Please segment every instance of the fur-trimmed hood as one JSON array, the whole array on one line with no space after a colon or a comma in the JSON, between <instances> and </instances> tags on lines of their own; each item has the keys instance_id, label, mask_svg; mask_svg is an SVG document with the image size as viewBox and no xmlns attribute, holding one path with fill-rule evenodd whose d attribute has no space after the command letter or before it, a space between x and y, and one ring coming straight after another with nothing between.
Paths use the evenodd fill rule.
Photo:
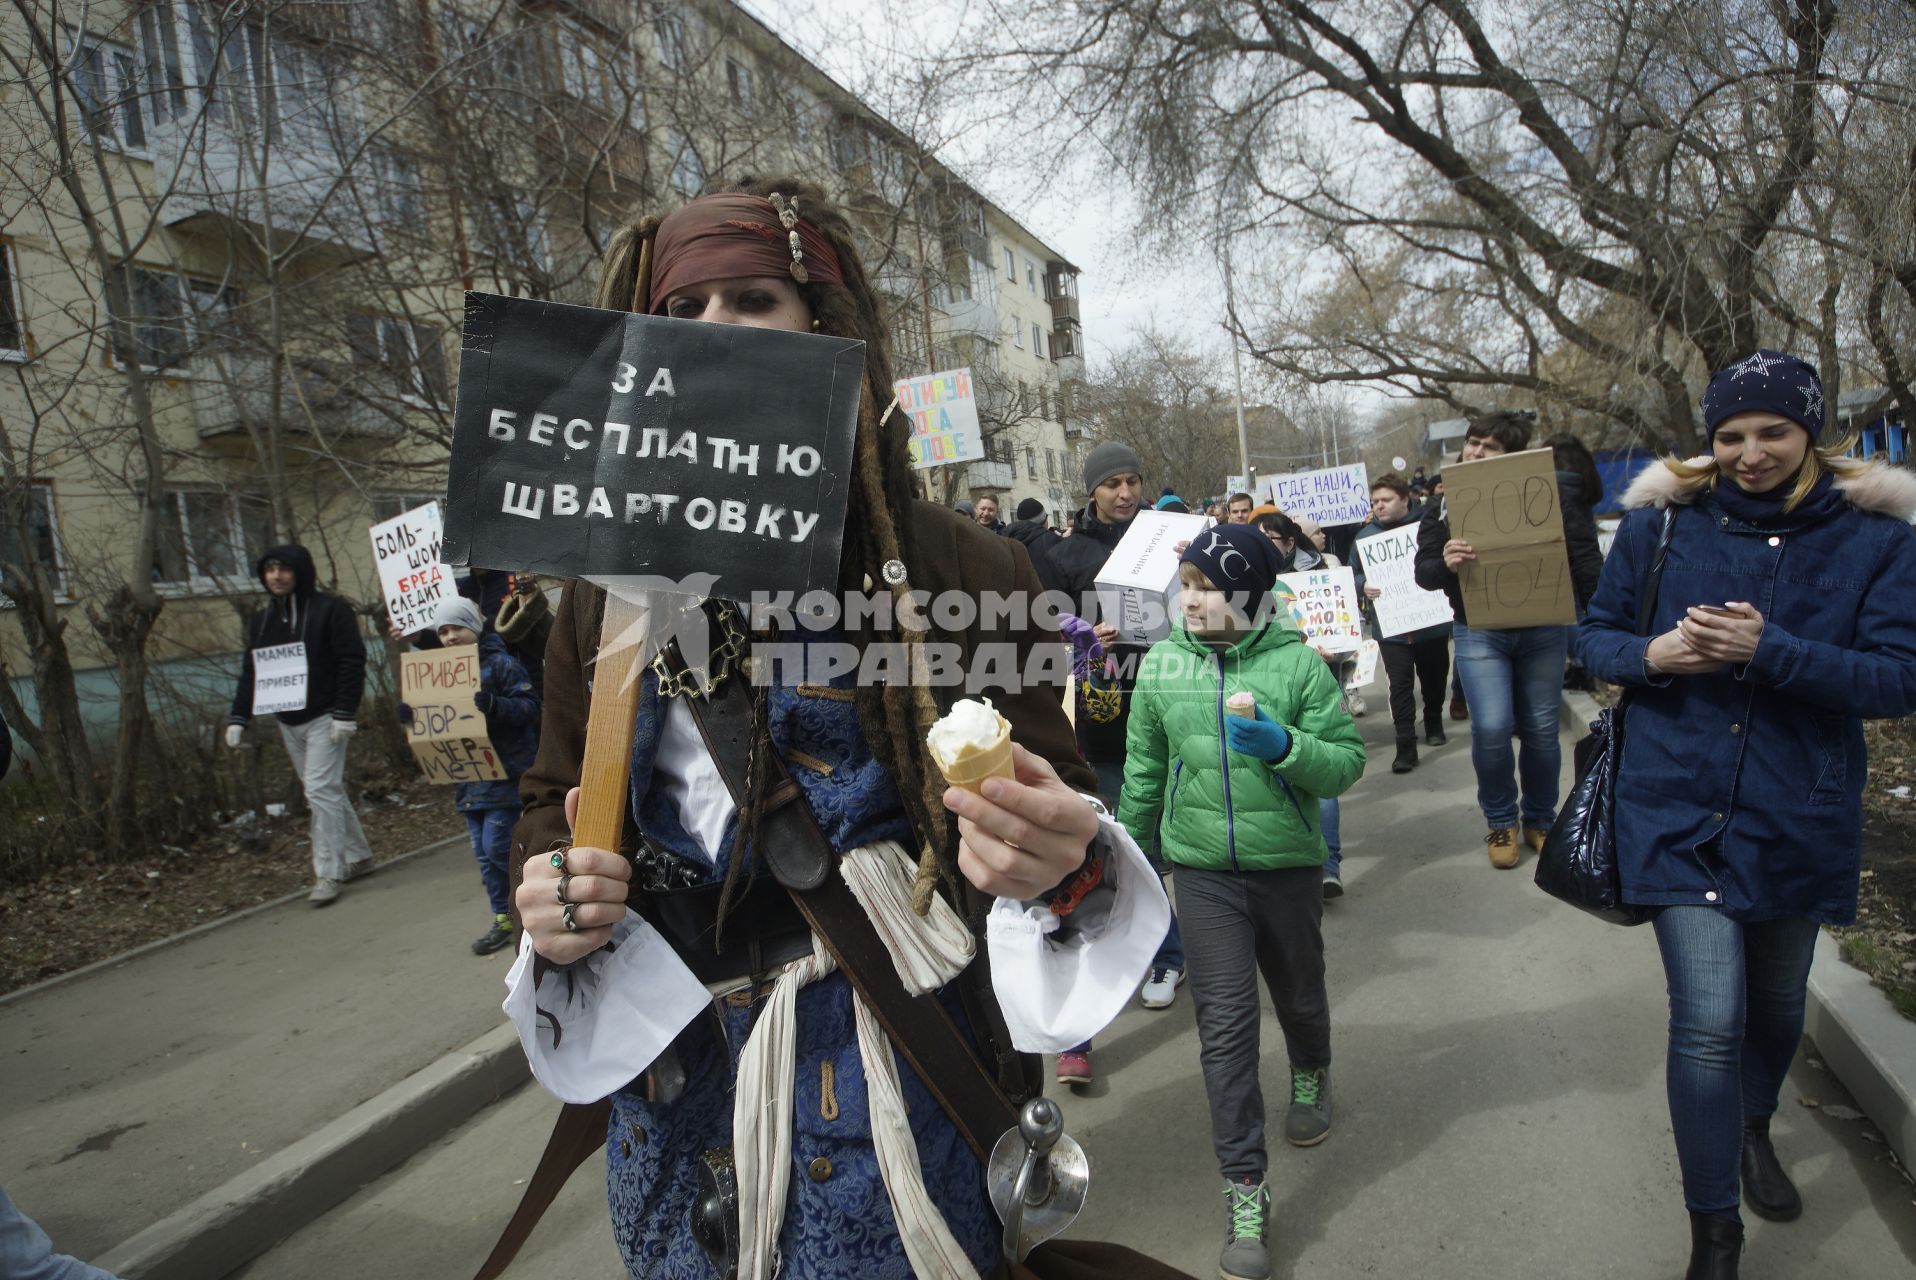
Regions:
<instances>
[{"instance_id":1,"label":"fur-trimmed hood","mask_svg":"<svg viewBox=\"0 0 1916 1280\"><path fill-rule=\"evenodd\" d=\"M1851 506L1861 510L1895 517L1908 522L1916 519L1916 474L1882 463L1835 457L1826 463L1835 474L1834 486L1844 494ZM1627 487L1621 503L1627 509L1692 503L1709 482L1707 475L1685 480L1659 461L1643 469ZM1710 465L1711 455L1701 455L1688 461L1693 467Z\"/></svg>"}]
</instances>

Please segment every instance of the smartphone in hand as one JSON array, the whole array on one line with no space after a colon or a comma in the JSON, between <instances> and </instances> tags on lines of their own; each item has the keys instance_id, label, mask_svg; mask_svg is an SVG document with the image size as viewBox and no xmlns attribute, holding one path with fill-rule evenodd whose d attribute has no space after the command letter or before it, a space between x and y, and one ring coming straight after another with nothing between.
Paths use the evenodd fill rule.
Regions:
<instances>
[{"instance_id":1,"label":"smartphone in hand","mask_svg":"<svg viewBox=\"0 0 1916 1280\"><path fill-rule=\"evenodd\" d=\"M1692 607L1702 612L1725 617L1744 617L1742 608L1736 608L1726 605L1720 606L1699 604Z\"/></svg>"}]
</instances>

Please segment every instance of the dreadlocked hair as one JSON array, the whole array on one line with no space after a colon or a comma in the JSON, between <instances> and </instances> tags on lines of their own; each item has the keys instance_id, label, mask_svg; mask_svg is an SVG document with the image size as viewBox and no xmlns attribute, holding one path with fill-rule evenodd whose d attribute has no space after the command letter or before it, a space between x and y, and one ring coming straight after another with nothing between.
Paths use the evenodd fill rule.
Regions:
<instances>
[{"instance_id":1,"label":"dreadlocked hair","mask_svg":"<svg viewBox=\"0 0 1916 1280\"><path fill-rule=\"evenodd\" d=\"M847 637L863 650L874 644L905 643L913 679L855 689L855 703L868 746L894 782L911 827L921 842L912 899L914 911L924 915L940 882L959 895L955 825L941 802L945 783L929 753L925 734L948 707L922 676L930 623L912 606L910 573L916 563L911 521L913 486L908 449L909 426L903 414L887 414L893 400L888 334L849 219L814 184L787 176L767 179L748 178L723 190L767 198L779 192L836 251L845 284L797 283L798 292L810 308L819 334L857 339L867 345L854 448L854 483L849 496L839 587L844 591L862 591L867 574L894 596L889 626L879 627L875 610L862 610L857 630ZM764 800L772 772L766 685L754 687L746 809L740 816L738 845L728 867L718 910L720 925L735 898L740 867L750 861L755 876ZM650 294L653 244L661 218L648 216L621 229L609 244L597 299L600 308L645 312ZM887 581L883 569L894 560L907 568L905 581Z\"/></svg>"}]
</instances>

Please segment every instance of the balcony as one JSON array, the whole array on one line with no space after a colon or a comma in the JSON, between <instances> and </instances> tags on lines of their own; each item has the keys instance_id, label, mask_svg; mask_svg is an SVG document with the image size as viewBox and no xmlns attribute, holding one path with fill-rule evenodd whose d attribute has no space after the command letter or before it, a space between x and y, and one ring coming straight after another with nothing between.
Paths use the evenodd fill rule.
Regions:
<instances>
[{"instance_id":1,"label":"balcony","mask_svg":"<svg viewBox=\"0 0 1916 1280\"><path fill-rule=\"evenodd\" d=\"M1014 464L1003 462L983 462L970 464L966 469L965 487L972 490L1009 490L1017 482Z\"/></svg>"},{"instance_id":2,"label":"balcony","mask_svg":"<svg viewBox=\"0 0 1916 1280\"><path fill-rule=\"evenodd\" d=\"M402 415L414 405L387 387L385 396L368 394L340 385L341 369L325 361L294 361L282 366L277 422L283 430L315 433L323 437L392 440L400 438L406 431ZM189 395L197 434L206 439L264 428L274 421L272 360L256 354L224 353L195 356Z\"/></svg>"}]
</instances>

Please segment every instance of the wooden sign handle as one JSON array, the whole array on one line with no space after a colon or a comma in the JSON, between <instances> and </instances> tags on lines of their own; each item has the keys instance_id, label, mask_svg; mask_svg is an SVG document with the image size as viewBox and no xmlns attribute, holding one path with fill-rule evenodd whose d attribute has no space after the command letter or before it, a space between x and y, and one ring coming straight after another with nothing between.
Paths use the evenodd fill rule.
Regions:
<instances>
[{"instance_id":1,"label":"wooden sign handle","mask_svg":"<svg viewBox=\"0 0 1916 1280\"><path fill-rule=\"evenodd\" d=\"M590 704L580 781L581 793L573 831L574 846L620 851L627 797L633 733L639 701L641 666L650 629L648 615L640 606L607 591L597 655L593 665Z\"/></svg>"}]
</instances>

